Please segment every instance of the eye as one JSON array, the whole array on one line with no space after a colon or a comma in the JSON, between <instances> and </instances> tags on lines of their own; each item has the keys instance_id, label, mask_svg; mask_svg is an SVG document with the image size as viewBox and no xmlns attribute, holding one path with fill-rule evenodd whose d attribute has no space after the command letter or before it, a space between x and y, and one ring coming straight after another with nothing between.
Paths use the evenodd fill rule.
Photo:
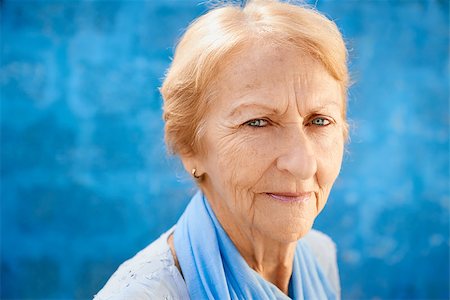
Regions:
<instances>
[{"instance_id":1,"label":"eye","mask_svg":"<svg viewBox=\"0 0 450 300\"><path fill-rule=\"evenodd\" d=\"M244 124L245 125L252 127L264 127L268 125L268 121L263 119L254 119L249 121Z\"/></svg>"},{"instance_id":2,"label":"eye","mask_svg":"<svg viewBox=\"0 0 450 300\"><path fill-rule=\"evenodd\" d=\"M330 124L331 122L327 119L323 117L316 117L318 118L314 118L311 122L312 125L321 126L326 126Z\"/></svg>"}]
</instances>

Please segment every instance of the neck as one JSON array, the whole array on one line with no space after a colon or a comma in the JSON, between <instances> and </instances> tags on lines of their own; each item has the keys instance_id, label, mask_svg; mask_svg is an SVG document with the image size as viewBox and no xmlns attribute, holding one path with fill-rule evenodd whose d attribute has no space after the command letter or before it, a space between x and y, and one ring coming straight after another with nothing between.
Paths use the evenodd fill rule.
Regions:
<instances>
[{"instance_id":1,"label":"neck","mask_svg":"<svg viewBox=\"0 0 450 300\"><path fill-rule=\"evenodd\" d=\"M223 227L248 265L258 273L266 280L272 283L287 295L289 283L292 273L292 268L297 242L283 243L276 241L267 239L260 233L253 231L246 232L240 228L236 227L227 228Z\"/></svg>"}]
</instances>

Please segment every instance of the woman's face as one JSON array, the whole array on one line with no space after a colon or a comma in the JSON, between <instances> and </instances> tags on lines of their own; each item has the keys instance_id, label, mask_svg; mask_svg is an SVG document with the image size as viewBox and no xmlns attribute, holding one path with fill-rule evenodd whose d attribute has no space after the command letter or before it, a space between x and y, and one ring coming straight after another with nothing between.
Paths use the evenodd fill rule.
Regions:
<instances>
[{"instance_id":1,"label":"woman's face","mask_svg":"<svg viewBox=\"0 0 450 300\"><path fill-rule=\"evenodd\" d=\"M340 170L343 155L344 139L343 101L339 84L317 61L300 53L271 46L253 47L227 62L221 70L215 83L211 88L214 95L209 109L204 118L205 124L202 145L204 152L195 157L197 169L205 174L201 186L209 200L219 220L228 233L234 230L257 233L267 238L283 242L291 242L299 239L311 229L314 220L326 203L331 188Z\"/></svg>"}]
</instances>

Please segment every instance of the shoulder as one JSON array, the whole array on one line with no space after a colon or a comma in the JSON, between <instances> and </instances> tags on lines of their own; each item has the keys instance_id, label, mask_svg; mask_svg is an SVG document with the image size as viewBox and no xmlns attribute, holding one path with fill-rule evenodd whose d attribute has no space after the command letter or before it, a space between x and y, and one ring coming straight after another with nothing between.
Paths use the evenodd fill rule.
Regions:
<instances>
[{"instance_id":1,"label":"shoulder","mask_svg":"<svg viewBox=\"0 0 450 300\"><path fill-rule=\"evenodd\" d=\"M171 229L151 244L139 252L133 257L122 264L118 268L105 285L94 297L95 300L118 299L188 299L187 289L184 281L180 273L176 267L169 247L167 243L167 238L173 229Z\"/></svg>"},{"instance_id":2,"label":"shoulder","mask_svg":"<svg viewBox=\"0 0 450 300\"><path fill-rule=\"evenodd\" d=\"M340 282L338 268L337 264L336 245L332 239L327 235L317 230L312 229L309 233L302 238L308 246L314 256L317 260L325 275L328 279L332 287L340 294Z\"/></svg>"}]
</instances>

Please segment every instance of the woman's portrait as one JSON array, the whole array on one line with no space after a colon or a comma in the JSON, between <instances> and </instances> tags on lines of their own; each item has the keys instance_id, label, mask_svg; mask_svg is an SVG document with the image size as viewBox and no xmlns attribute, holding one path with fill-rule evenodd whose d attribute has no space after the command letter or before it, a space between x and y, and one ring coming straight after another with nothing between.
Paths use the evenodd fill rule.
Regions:
<instances>
[{"instance_id":1,"label":"woman's portrait","mask_svg":"<svg viewBox=\"0 0 450 300\"><path fill-rule=\"evenodd\" d=\"M195 180L199 189L175 227L123 266L98 295L97 299L119 298L222 299L338 299L340 291L334 244L329 237L319 232L309 233L315 218L324 208L331 189L340 169L347 134L346 103L348 76L345 45L336 25L313 9L268 0L255 0L244 6L226 6L215 9L194 21L181 39L161 89L164 103L165 138L169 148L179 156L185 169Z\"/></svg>"},{"instance_id":2,"label":"woman's portrait","mask_svg":"<svg viewBox=\"0 0 450 300\"><path fill-rule=\"evenodd\" d=\"M2 121L2 244L1 299L449 299L449 96L448 80L449 2L319 1L248 0L244 1L157 1L5 1L1 4L2 18L1 107Z\"/></svg>"}]
</instances>

